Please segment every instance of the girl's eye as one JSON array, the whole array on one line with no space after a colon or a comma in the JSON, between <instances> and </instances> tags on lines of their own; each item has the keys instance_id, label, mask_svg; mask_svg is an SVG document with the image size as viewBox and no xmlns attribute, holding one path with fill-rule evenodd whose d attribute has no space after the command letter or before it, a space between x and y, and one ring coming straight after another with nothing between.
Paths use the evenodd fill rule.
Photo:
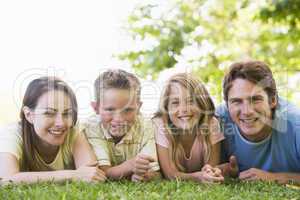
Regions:
<instances>
[{"instance_id":1,"label":"girl's eye","mask_svg":"<svg viewBox=\"0 0 300 200\"><path fill-rule=\"evenodd\" d=\"M171 101L171 104L174 105L178 105L179 103L179 101Z\"/></svg>"}]
</instances>

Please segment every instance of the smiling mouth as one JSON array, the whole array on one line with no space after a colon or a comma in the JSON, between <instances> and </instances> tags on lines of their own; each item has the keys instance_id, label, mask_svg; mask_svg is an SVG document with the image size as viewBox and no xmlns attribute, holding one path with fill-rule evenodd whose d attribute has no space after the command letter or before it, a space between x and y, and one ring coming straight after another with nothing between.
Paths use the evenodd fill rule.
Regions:
<instances>
[{"instance_id":1,"label":"smiling mouth","mask_svg":"<svg viewBox=\"0 0 300 200\"><path fill-rule=\"evenodd\" d=\"M259 118L247 118L243 119L240 119L241 122L247 124L251 124L255 123L258 119Z\"/></svg>"},{"instance_id":2,"label":"smiling mouth","mask_svg":"<svg viewBox=\"0 0 300 200\"><path fill-rule=\"evenodd\" d=\"M63 130L49 130L48 132L52 135L58 136L63 135L65 131Z\"/></svg>"},{"instance_id":3,"label":"smiling mouth","mask_svg":"<svg viewBox=\"0 0 300 200\"><path fill-rule=\"evenodd\" d=\"M178 118L182 120L188 120L192 118L192 116L190 115L186 116L179 116Z\"/></svg>"}]
</instances>

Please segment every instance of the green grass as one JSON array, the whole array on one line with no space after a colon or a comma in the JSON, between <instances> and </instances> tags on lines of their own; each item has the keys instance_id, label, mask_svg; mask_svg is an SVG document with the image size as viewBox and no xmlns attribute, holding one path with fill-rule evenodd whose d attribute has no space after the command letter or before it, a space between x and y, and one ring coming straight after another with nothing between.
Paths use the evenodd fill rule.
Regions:
<instances>
[{"instance_id":1,"label":"green grass","mask_svg":"<svg viewBox=\"0 0 300 200\"><path fill-rule=\"evenodd\" d=\"M214 200L223 199L239 199L243 200L250 199L255 199L259 200L268 199L277 199L281 200L288 199L300 199L300 190L291 188L273 183L254 182L244 183L240 183L233 181L228 181L223 184L199 184L191 182L169 181L162 180L164 181L156 181L148 183L133 183L128 181L116 182L110 182L95 184L90 184L81 182L67 182L59 184L51 183L43 183L28 185L9 185L0 187L0 200L12 199L15 200L19 199L28 200L53 200L57 199L61 200L74 199L90 200L103 199L107 200L112 199L132 199L136 200L145 199L181 199L185 200L196 199Z\"/></svg>"}]
</instances>

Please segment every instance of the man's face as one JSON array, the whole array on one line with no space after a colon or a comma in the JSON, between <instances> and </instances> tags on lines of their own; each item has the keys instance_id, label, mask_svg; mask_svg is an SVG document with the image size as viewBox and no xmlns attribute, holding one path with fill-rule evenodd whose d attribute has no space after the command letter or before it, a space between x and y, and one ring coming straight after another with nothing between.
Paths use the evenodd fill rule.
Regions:
<instances>
[{"instance_id":1,"label":"man's face","mask_svg":"<svg viewBox=\"0 0 300 200\"><path fill-rule=\"evenodd\" d=\"M119 138L124 136L130 129L134 123L139 112L140 107L141 103L138 99L136 93L130 91L125 89L115 89L113 88L105 90L103 95L96 110L99 114L101 118L101 121L104 127L109 133L112 137Z\"/></svg>"},{"instance_id":2,"label":"man's face","mask_svg":"<svg viewBox=\"0 0 300 200\"><path fill-rule=\"evenodd\" d=\"M263 89L263 88L247 80L238 78L232 82L232 86L229 90L228 95L228 101L227 103L230 115L235 124L239 127L242 135L247 139L251 141L260 141L267 137L271 133L271 129L272 113L271 109L276 106L276 99L269 100L267 93Z\"/></svg>"}]
</instances>

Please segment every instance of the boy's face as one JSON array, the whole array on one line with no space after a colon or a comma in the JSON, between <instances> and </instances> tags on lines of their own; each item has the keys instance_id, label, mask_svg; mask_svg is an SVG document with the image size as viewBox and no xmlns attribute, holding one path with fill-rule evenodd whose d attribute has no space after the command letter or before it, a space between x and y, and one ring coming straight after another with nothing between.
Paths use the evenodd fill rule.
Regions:
<instances>
[{"instance_id":1,"label":"boy's face","mask_svg":"<svg viewBox=\"0 0 300 200\"><path fill-rule=\"evenodd\" d=\"M98 106L94 107L96 112L101 116L101 121L104 127L109 133L112 137L119 138L124 136L130 129L134 123L139 112L140 107L142 103L139 101L135 92L125 89L119 89L113 88L111 89L106 89L103 93L103 95L99 102Z\"/></svg>"}]
</instances>

